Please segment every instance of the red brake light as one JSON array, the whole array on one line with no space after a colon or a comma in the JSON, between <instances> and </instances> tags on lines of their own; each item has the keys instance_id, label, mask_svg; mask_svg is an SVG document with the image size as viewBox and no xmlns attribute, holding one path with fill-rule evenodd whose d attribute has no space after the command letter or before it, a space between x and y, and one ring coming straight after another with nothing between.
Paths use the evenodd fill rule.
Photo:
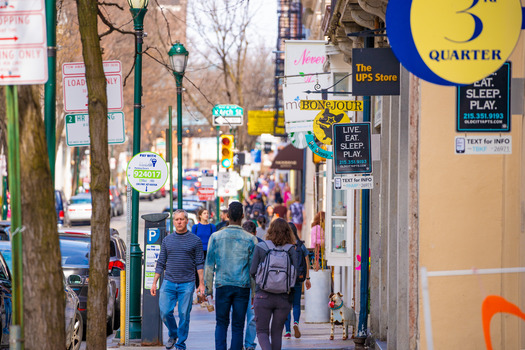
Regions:
<instances>
[{"instance_id":1,"label":"red brake light","mask_svg":"<svg viewBox=\"0 0 525 350\"><path fill-rule=\"evenodd\" d=\"M59 217L60 219L64 219L64 212L65 211L61 210L59 212Z\"/></svg>"},{"instance_id":2,"label":"red brake light","mask_svg":"<svg viewBox=\"0 0 525 350\"><path fill-rule=\"evenodd\" d=\"M123 262L119 260L114 260L116 261L110 261L108 266L108 270L112 270L113 267L123 270L125 269L124 263Z\"/></svg>"}]
</instances>

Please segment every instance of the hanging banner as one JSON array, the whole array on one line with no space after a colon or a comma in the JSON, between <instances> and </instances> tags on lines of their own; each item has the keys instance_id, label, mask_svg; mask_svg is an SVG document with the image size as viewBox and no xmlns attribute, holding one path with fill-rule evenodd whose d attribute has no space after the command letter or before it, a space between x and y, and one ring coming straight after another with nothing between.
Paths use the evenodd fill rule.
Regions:
<instances>
[{"instance_id":1,"label":"hanging banner","mask_svg":"<svg viewBox=\"0 0 525 350\"><path fill-rule=\"evenodd\" d=\"M327 59L325 49L325 41L291 40L285 41L285 77L283 85L283 102L285 121L285 128L287 133L299 131L311 131L314 119L318 111L300 110L300 100L317 99L320 97L320 93L309 94L305 91L319 91L323 88L329 88L332 84L331 74L324 72L323 67Z\"/></svg>"},{"instance_id":2,"label":"hanging banner","mask_svg":"<svg viewBox=\"0 0 525 350\"><path fill-rule=\"evenodd\" d=\"M390 48L368 48L364 49L352 49L352 94L355 96L371 96L400 95L400 64Z\"/></svg>"}]
</instances>

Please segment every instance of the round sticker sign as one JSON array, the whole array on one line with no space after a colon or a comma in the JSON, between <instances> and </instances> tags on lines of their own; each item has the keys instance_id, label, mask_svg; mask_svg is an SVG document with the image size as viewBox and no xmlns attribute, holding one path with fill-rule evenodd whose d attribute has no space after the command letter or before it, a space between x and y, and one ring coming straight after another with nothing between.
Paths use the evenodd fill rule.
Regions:
<instances>
[{"instance_id":1,"label":"round sticker sign","mask_svg":"<svg viewBox=\"0 0 525 350\"><path fill-rule=\"evenodd\" d=\"M142 152L135 155L128 164L127 171L127 178L132 187L139 192L146 193L150 193L158 191L166 182L168 174L167 164L161 156L152 152Z\"/></svg>"}]
</instances>

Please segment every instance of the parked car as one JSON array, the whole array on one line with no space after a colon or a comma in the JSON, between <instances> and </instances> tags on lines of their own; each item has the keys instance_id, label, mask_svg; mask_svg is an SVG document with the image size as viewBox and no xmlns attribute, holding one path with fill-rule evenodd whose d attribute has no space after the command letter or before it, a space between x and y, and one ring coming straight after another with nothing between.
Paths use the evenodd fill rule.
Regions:
<instances>
[{"instance_id":1,"label":"parked car","mask_svg":"<svg viewBox=\"0 0 525 350\"><path fill-rule=\"evenodd\" d=\"M61 190L55 190L55 205L57 216L57 223L59 228L64 227L70 226L69 214L68 209L68 204L64 192Z\"/></svg>"},{"instance_id":2,"label":"parked car","mask_svg":"<svg viewBox=\"0 0 525 350\"><path fill-rule=\"evenodd\" d=\"M185 176L183 179L183 196L187 196L196 195L199 188L200 188L201 184L198 178L193 176Z\"/></svg>"},{"instance_id":3,"label":"parked car","mask_svg":"<svg viewBox=\"0 0 525 350\"><path fill-rule=\"evenodd\" d=\"M80 311L85 325L87 321L87 304L89 273L89 260L91 244L91 234L84 231L64 231L59 233L60 246L62 257L62 267L68 283L72 290L78 295L80 306ZM110 258L108 269L108 280L107 293L108 297L107 312L107 334L110 335L113 331L119 327L120 315L119 293L120 281L120 270L125 269L125 252L123 257L115 255ZM116 253L120 248L125 250L125 246L117 234L110 234L110 253ZM118 273L119 278L114 277Z\"/></svg>"},{"instance_id":4,"label":"parked car","mask_svg":"<svg viewBox=\"0 0 525 350\"><path fill-rule=\"evenodd\" d=\"M91 193L81 193L71 197L68 207L68 211L69 219L71 223L85 222L91 222L92 212L92 200Z\"/></svg>"},{"instance_id":5,"label":"parked car","mask_svg":"<svg viewBox=\"0 0 525 350\"><path fill-rule=\"evenodd\" d=\"M142 199L146 199L150 201L153 201L155 198L155 193L147 193L139 192L139 200Z\"/></svg>"},{"instance_id":6,"label":"parked car","mask_svg":"<svg viewBox=\"0 0 525 350\"><path fill-rule=\"evenodd\" d=\"M0 221L0 241L10 241L10 228L11 222L9 221Z\"/></svg>"},{"instance_id":7,"label":"parked car","mask_svg":"<svg viewBox=\"0 0 525 350\"><path fill-rule=\"evenodd\" d=\"M2 323L1 327L2 331L0 334L0 346L4 347L9 345L9 327L11 323L12 302L11 297L12 293L11 276L12 263L11 254L11 241L0 241L0 301L3 306L0 310ZM75 292L68 286L64 276L63 280L66 305L65 308L66 348L70 350L79 350L80 348L83 336L83 319L79 309L80 305L79 299Z\"/></svg>"},{"instance_id":8,"label":"parked car","mask_svg":"<svg viewBox=\"0 0 525 350\"><path fill-rule=\"evenodd\" d=\"M119 216L123 214L124 212L124 207L122 199L122 195L119 192L116 186L110 186L109 188L110 204L111 204L112 216Z\"/></svg>"}]
</instances>

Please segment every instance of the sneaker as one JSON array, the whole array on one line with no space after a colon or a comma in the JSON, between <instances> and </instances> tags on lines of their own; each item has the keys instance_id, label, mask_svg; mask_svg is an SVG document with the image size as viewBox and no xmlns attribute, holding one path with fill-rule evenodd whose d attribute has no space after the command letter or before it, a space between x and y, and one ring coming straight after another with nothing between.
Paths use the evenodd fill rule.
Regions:
<instances>
[{"instance_id":1,"label":"sneaker","mask_svg":"<svg viewBox=\"0 0 525 350\"><path fill-rule=\"evenodd\" d=\"M166 349L172 349L174 346L176 342L176 339L170 337L166 344Z\"/></svg>"},{"instance_id":2,"label":"sneaker","mask_svg":"<svg viewBox=\"0 0 525 350\"><path fill-rule=\"evenodd\" d=\"M294 335L296 338L300 338L301 337L301 333L300 331L297 323L294 323L293 330L294 328Z\"/></svg>"},{"instance_id":3,"label":"sneaker","mask_svg":"<svg viewBox=\"0 0 525 350\"><path fill-rule=\"evenodd\" d=\"M289 339L291 339L291 333L289 332L285 332L284 338Z\"/></svg>"}]
</instances>

